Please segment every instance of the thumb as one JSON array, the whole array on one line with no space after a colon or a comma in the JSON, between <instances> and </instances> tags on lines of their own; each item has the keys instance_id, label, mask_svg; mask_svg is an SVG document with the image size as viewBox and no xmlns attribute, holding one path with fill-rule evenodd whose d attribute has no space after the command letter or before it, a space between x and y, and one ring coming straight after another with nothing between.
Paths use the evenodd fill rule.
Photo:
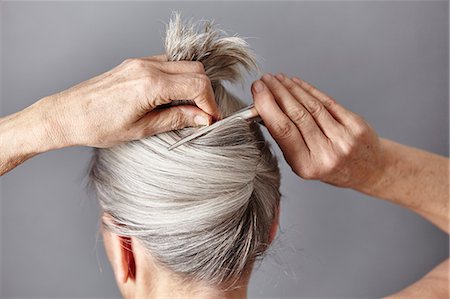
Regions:
<instances>
[{"instance_id":1,"label":"thumb","mask_svg":"<svg viewBox=\"0 0 450 299\"><path fill-rule=\"evenodd\" d=\"M185 128L185 127L204 126L212 123L212 116L208 114L199 108L193 105L179 105L161 109L154 109L138 121L137 125L142 131L139 135L149 136L168 131Z\"/></svg>"}]
</instances>

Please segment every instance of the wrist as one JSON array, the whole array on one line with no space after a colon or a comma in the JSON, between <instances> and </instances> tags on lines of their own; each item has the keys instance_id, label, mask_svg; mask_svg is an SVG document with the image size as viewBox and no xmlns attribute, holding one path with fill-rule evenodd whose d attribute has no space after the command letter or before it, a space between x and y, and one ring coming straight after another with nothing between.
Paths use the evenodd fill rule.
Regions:
<instances>
[{"instance_id":1,"label":"wrist","mask_svg":"<svg viewBox=\"0 0 450 299\"><path fill-rule=\"evenodd\" d=\"M4 173L5 169L5 165L16 165L33 156L47 150L47 146L44 133L43 124L39 116L36 112L35 105L31 105L25 109L0 119L0 147L1 173Z\"/></svg>"},{"instance_id":2,"label":"wrist","mask_svg":"<svg viewBox=\"0 0 450 299\"><path fill-rule=\"evenodd\" d=\"M24 109L0 119L0 138L2 146L7 146L10 151L16 153L33 156L33 155L67 146L67 143L64 137L62 126L58 120L58 112L54 110L51 97L47 97L38 101Z\"/></svg>"},{"instance_id":3,"label":"wrist","mask_svg":"<svg viewBox=\"0 0 450 299\"><path fill-rule=\"evenodd\" d=\"M0 118L0 175L2 175L28 159L40 153L67 146L60 134L61 129L54 129L56 123L52 114L55 112L47 109L51 106L43 99L24 109L16 113Z\"/></svg>"},{"instance_id":4,"label":"wrist","mask_svg":"<svg viewBox=\"0 0 450 299\"><path fill-rule=\"evenodd\" d=\"M391 163L389 144L388 140L379 137L378 151L378 155L372 159L372 166L368 168L368 174L366 179L361 183L357 185L352 187L354 190L368 194L372 194L376 193L376 190L380 188L380 186L384 184L386 180L388 170Z\"/></svg>"},{"instance_id":5,"label":"wrist","mask_svg":"<svg viewBox=\"0 0 450 299\"><path fill-rule=\"evenodd\" d=\"M68 124L63 121L65 119L63 110L60 103L59 94L48 96L43 98L30 107L34 109L34 114L36 114L39 120L39 125L36 134L46 143L40 145L41 150L45 151L57 149L74 145L69 139L68 136L70 136Z\"/></svg>"}]
</instances>

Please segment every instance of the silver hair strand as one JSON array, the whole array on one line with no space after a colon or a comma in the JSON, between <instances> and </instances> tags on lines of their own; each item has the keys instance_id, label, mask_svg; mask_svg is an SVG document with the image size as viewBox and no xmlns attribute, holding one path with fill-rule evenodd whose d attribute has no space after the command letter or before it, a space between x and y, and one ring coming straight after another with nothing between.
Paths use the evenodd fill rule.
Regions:
<instances>
[{"instance_id":1,"label":"silver hair strand","mask_svg":"<svg viewBox=\"0 0 450 299\"><path fill-rule=\"evenodd\" d=\"M103 211L113 219L112 223L105 223L106 228L117 234L137 238L160 265L182 278L218 286L238 280L249 265L265 252L270 241L270 229L276 215L280 197L280 176L277 162L257 125L241 119L237 119L212 132L168 152L167 147L181 137L193 132L192 128L172 131L108 148L94 150L89 173L89 179ZM233 83L242 82L244 71L252 72L256 70L255 56L244 39L236 36L226 36L210 22L183 24L179 14L175 14L168 24L165 41L166 55L170 61L195 60L202 62L214 88L216 100L222 113L228 115L242 107L242 102L222 85L223 80Z\"/></svg>"}]
</instances>

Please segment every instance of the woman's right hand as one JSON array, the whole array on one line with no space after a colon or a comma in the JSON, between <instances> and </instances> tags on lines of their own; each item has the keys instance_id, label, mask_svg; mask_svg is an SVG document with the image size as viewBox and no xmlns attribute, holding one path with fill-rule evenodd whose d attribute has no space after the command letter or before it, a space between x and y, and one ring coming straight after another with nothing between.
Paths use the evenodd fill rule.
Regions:
<instances>
[{"instance_id":1,"label":"woman's right hand","mask_svg":"<svg viewBox=\"0 0 450 299\"><path fill-rule=\"evenodd\" d=\"M0 175L4 174L30 157L49 150L78 145L98 147L108 147L124 142L139 139L162 132L190 126L208 125L221 116L215 101L212 87L201 62L186 61L168 62L164 55L150 57L127 60L110 71L88 80L57 94L48 96L23 110L0 119ZM192 100L197 105L181 105L156 109L160 106L169 103L174 100Z\"/></svg>"},{"instance_id":2,"label":"woman's right hand","mask_svg":"<svg viewBox=\"0 0 450 299\"><path fill-rule=\"evenodd\" d=\"M373 129L359 116L341 106L333 99L304 81L296 77L290 78L282 74L275 76L266 73L261 79L254 82L252 86L252 91L256 108L269 131L280 147L286 160L296 174L305 179L315 179L341 187L359 188L363 185L372 183L382 171L384 166L379 138Z\"/></svg>"},{"instance_id":3,"label":"woman's right hand","mask_svg":"<svg viewBox=\"0 0 450 299\"><path fill-rule=\"evenodd\" d=\"M209 125L214 119L219 117L219 111L215 102L212 87L201 62L184 61L168 62L164 55L150 57L125 60L122 64L105 73L77 85L60 93L45 98L38 102L36 111L46 122L46 132L54 148L75 145L82 145L98 147L108 147L123 142L142 138L162 132L190 126ZM180 105L167 108L154 109L161 105L169 103L174 100L193 100L197 105Z\"/></svg>"}]
</instances>

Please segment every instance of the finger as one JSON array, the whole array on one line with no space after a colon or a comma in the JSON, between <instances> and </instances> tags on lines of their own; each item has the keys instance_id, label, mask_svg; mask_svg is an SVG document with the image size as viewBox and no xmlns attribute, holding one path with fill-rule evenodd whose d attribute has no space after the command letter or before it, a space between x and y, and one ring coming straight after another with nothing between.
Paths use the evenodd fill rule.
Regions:
<instances>
[{"instance_id":1,"label":"finger","mask_svg":"<svg viewBox=\"0 0 450 299\"><path fill-rule=\"evenodd\" d=\"M156 95L157 99L156 104L159 105L166 104L174 100L192 100L202 110L213 117L215 120L220 118L220 113L215 100L213 90L209 78L204 74L197 74L191 73L189 74L171 74L167 75L168 82L166 82L160 86Z\"/></svg>"},{"instance_id":2,"label":"finger","mask_svg":"<svg viewBox=\"0 0 450 299\"><path fill-rule=\"evenodd\" d=\"M314 118L319 126L327 137L330 139L333 139L340 136L342 132L342 125L338 122L334 118L326 108L323 103L308 93L303 89L299 85L283 74L279 74L275 76L281 83L292 95L295 99L305 107Z\"/></svg>"},{"instance_id":3,"label":"finger","mask_svg":"<svg viewBox=\"0 0 450 299\"><path fill-rule=\"evenodd\" d=\"M309 160L309 150L300 132L296 126L280 108L271 93L262 81L258 80L252 84L252 92L256 109L261 117L270 133L280 147L287 161L295 171L298 167L298 161L304 161Z\"/></svg>"},{"instance_id":4,"label":"finger","mask_svg":"<svg viewBox=\"0 0 450 299\"><path fill-rule=\"evenodd\" d=\"M293 77L292 80L296 83L308 93L316 98L322 102L322 103L333 116L336 120L342 124L347 127L352 125L357 115L340 105L332 98L324 93L320 91L312 85L297 77Z\"/></svg>"},{"instance_id":5,"label":"finger","mask_svg":"<svg viewBox=\"0 0 450 299\"><path fill-rule=\"evenodd\" d=\"M142 57L141 59L145 60L161 62L167 62L168 60L166 54L159 54L161 55L150 56Z\"/></svg>"},{"instance_id":6,"label":"finger","mask_svg":"<svg viewBox=\"0 0 450 299\"><path fill-rule=\"evenodd\" d=\"M136 122L135 131L138 138L142 138L168 131L180 129L187 127L211 125L212 117L200 109L192 105L180 105L162 109L153 110Z\"/></svg>"},{"instance_id":7,"label":"finger","mask_svg":"<svg viewBox=\"0 0 450 299\"><path fill-rule=\"evenodd\" d=\"M327 138L319 127L315 120L312 116L302 104L294 98L292 94L274 77L270 74L266 74L261 78L273 95L277 103L281 109L297 127L300 131L309 149L312 151L318 148L323 148L328 141Z\"/></svg>"},{"instance_id":8,"label":"finger","mask_svg":"<svg viewBox=\"0 0 450 299\"><path fill-rule=\"evenodd\" d=\"M148 62L152 62L154 64L151 64L152 67L156 65L159 69L167 73L175 74L184 73L199 73L204 74L205 72L204 65L199 61L167 61L167 58L164 53L163 55L144 57L138 59Z\"/></svg>"},{"instance_id":9,"label":"finger","mask_svg":"<svg viewBox=\"0 0 450 299\"><path fill-rule=\"evenodd\" d=\"M170 74L192 73L206 74L205 73L204 65L201 62L197 61L171 61L167 62L162 62L158 64L158 68L163 71Z\"/></svg>"}]
</instances>

